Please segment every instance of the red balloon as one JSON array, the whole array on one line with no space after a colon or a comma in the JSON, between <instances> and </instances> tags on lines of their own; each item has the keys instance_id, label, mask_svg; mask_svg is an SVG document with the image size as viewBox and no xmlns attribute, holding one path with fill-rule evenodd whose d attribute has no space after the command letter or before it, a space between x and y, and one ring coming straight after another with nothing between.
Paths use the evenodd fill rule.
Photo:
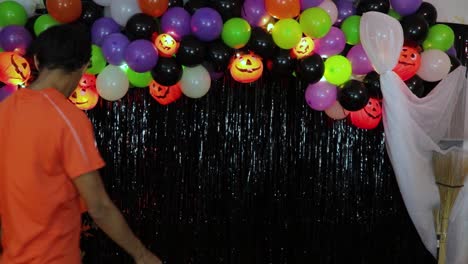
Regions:
<instances>
[{"instance_id":1,"label":"red balloon","mask_svg":"<svg viewBox=\"0 0 468 264\"><path fill-rule=\"evenodd\" d=\"M420 67L421 63L421 56L418 47L407 46L403 46L398 63L394 69L394 72L399 75L402 80L405 81L413 77L417 72Z\"/></svg>"},{"instance_id":2,"label":"red balloon","mask_svg":"<svg viewBox=\"0 0 468 264\"><path fill-rule=\"evenodd\" d=\"M13 85L21 85L25 83L30 77L31 73L31 69L29 64L27 60L23 57L16 53L12 52L0 52L0 82Z\"/></svg>"},{"instance_id":3,"label":"red balloon","mask_svg":"<svg viewBox=\"0 0 468 264\"><path fill-rule=\"evenodd\" d=\"M139 5L142 12L149 15L154 17L158 17L162 15L167 10L168 6L168 0L138 0Z\"/></svg>"},{"instance_id":4,"label":"red balloon","mask_svg":"<svg viewBox=\"0 0 468 264\"><path fill-rule=\"evenodd\" d=\"M363 109L354 112L350 112L350 119L352 124L359 128L366 129L372 129L376 128L379 124L382 118L382 108L380 100L374 98L370 98L367 105Z\"/></svg>"},{"instance_id":5,"label":"red balloon","mask_svg":"<svg viewBox=\"0 0 468 264\"><path fill-rule=\"evenodd\" d=\"M78 19L82 12L82 5L81 0L47 0L46 3L47 10L51 16L59 22L63 23L67 23L72 22Z\"/></svg>"},{"instance_id":6,"label":"red balloon","mask_svg":"<svg viewBox=\"0 0 468 264\"><path fill-rule=\"evenodd\" d=\"M300 1L298 0L265 0L265 8L268 13L274 17L278 19L280 19L293 18L298 16L300 12ZM262 0L257 0L260 1Z\"/></svg>"},{"instance_id":7,"label":"red balloon","mask_svg":"<svg viewBox=\"0 0 468 264\"><path fill-rule=\"evenodd\" d=\"M182 92L180 87L180 83L170 86L166 86L158 84L157 82L153 80L150 84L149 87L150 94L156 101L162 105L167 105L177 100L182 96Z\"/></svg>"}]
</instances>

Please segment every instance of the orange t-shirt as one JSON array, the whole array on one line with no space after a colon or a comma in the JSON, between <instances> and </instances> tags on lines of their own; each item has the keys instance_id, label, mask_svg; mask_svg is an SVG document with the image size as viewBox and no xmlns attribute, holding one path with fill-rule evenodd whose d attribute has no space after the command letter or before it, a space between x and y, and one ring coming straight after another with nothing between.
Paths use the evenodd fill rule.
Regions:
<instances>
[{"instance_id":1,"label":"orange t-shirt","mask_svg":"<svg viewBox=\"0 0 468 264\"><path fill-rule=\"evenodd\" d=\"M86 115L72 104L58 91L52 88L37 91L28 89L21 89L0 103L0 221L2 229L3 264L76 264L81 263L79 244L81 222L80 199L79 194L72 181L76 177L103 167L104 163L96 147L92 125Z\"/></svg>"}]
</instances>

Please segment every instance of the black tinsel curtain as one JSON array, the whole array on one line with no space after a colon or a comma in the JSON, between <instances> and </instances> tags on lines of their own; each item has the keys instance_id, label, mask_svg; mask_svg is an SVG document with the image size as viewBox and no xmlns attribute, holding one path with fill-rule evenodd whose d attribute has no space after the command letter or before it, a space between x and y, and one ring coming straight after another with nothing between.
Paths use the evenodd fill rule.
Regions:
<instances>
[{"instance_id":1,"label":"black tinsel curtain","mask_svg":"<svg viewBox=\"0 0 468 264\"><path fill-rule=\"evenodd\" d=\"M103 102L88 114L95 126L97 142L108 166L102 171L107 190L139 237L168 263L260 263L285 264L316 263L323 264L363 263L375 264L436 263L422 244L407 213L385 151L385 141L382 129L367 131L352 127L344 121L331 122L322 113L311 110L304 101L305 86L294 79L277 81L267 76L253 85L241 85L227 78L214 82L208 95L198 100L184 98L170 106L161 106L153 100L146 89L133 89L118 103ZM82 238L82 247L85 253L84 263L132 263L130 258L100 231L93 227ZM452 25L458 34L456 45L462 62L466 63L468 36L468 26Z\"/></svg>"}]
</instances>

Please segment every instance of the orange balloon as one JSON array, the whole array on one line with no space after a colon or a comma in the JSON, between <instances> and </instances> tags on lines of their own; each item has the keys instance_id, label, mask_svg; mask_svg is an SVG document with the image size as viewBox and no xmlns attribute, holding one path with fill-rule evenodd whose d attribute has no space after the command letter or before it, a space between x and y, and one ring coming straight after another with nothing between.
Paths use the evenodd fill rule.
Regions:
<instances>
[{"instance_id":1,"label":"orange balloon","mask_svg":"<svg viewBox=\"0 0 468 264\"><path fill-rule=\"evenodd\" d=\"M158 17L160 16L167 10L168 6L168 0L138 0L139 5L142 12L149 15L154 17Z\"/></svg>"},{"instance_id":2,"label":"orange balloon","mask_svg":"<svg viewBox=\"0 0 468 264\"><path fill-rule=\"evenodd\" d=\"M47 10L51 16L59 22L63 23L67 23L72 22L80 18L82 11L82 5L81 0L47 0L46 3Z\"/></svg>"},{"instance_id":3,"label":"orange balloon","mask_svg":"<svg viewBox=\"0 0 468 264\"><path fill-rule=\"evenodd\" d=\"M278 19L282 19L291 18L297 17L300 13L300 1L298 0L266 0L265 3L265 7L267 12L274 17Z\"/></svg>"}]
</instances>

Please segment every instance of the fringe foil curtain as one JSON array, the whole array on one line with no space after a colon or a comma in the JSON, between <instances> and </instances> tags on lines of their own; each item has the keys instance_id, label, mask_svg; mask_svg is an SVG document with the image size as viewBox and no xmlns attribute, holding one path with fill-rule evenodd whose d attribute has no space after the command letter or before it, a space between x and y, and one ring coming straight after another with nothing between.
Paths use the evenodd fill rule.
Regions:
<instances>
[{"instance_id":1,"label":"fringe foil curtain","mask_svg":"<svg viewBox=\"0 0 468 264\"><path fill-rule=\"evenodd\" d=\"M332 122L323 114L309 109L304 100L305 85L293 79L277 81L267 76L253 85L241 85L227 78L213 82L210 92L206 97L196 100L185 98L169 106L161 106L153 100L146 89L133 89L118 103L103 102L88 114L95 127L97 143L108 165L102 172L107 189L137 235L167 263L210 263L248 264L253 263L290 264L313 263L323 264L364 263L395 264L436 263L422 244L408 216L396 183L385 149L383 130L365 131L352 127L344 121ZM85 253L84 263L132 263L131 259L100 231L92 227L82 239L82 248ZM468 36L467 26L453 25L458 34L457 45L460 59L466 64ZM90 223L89 217L85 217L85 223Z\"/></svg>"}]
</instances>

